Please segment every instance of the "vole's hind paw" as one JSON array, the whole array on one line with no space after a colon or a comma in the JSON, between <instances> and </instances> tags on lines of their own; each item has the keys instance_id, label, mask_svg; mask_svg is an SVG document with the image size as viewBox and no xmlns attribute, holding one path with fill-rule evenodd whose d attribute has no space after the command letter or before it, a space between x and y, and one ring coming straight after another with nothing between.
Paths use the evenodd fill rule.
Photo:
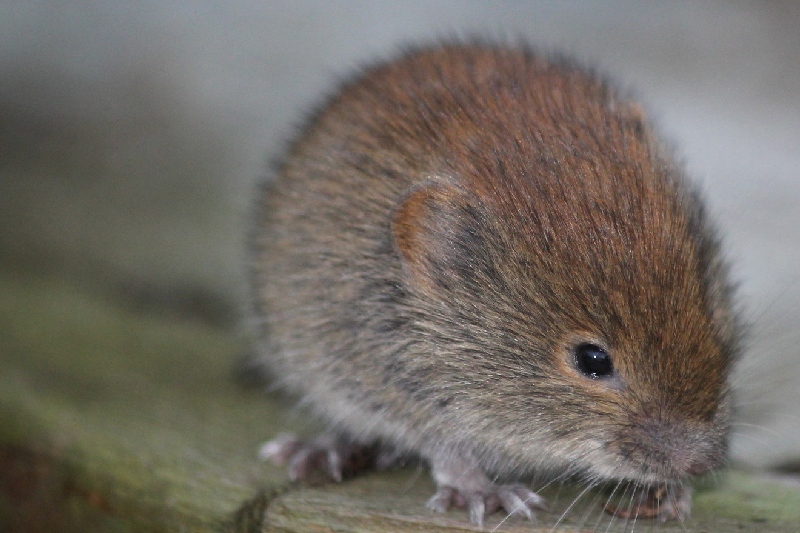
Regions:
<instances>
[{"instance_id":1,"label":"vole's hind paw","mask_svg":"<svg viewBox=\"0 0 800 533\"><path fill-rule=\"evenodd\" d=\"M323 434L312 440L304 440L292 434L284 433L262 445L259 451L259 459L268 460L280 466L286 466L290 480L311 483L323 481L318 478L320 473L338 482L345 478L371 468L384 467L384 456L380 453L378 445L366 445L351 443L329 434Z\"/></svg>"},{"instance_id":2,"label":"vole's hind paw","mask_svg":"<svg viewBox=\"0 0 800 533\"><path fill-rule=\"evenodd\" d=\"M534 509L545 509L545 499L521 485L493 485L483 490L466 491L449 486L440 486L427 503L427 507L441 513L452 507L460 508L468 510L471 522L481 525L485 516L493 513L501 509L505 510L509 516L522 515L530 520L535 521Z\"/></svg>"}]
</instances>

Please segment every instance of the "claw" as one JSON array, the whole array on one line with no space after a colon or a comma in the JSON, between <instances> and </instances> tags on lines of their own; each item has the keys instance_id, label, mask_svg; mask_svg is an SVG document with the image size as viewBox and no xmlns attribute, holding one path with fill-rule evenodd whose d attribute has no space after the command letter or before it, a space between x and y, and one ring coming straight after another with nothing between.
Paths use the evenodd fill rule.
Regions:
<instances>
[{"instance_id":1,"label":"claw","mask_svg":"<svg viewBox=\"0 0 800 533\"><path fill-rule=\"evenodd\" d=\"M328 449L327 454L328 473L336 482L341 482L343 477L343 463L342 454L336 449Z\"/></svg>"},{"instance_id":2,"label":"claw","mask_svg":"<svg viewBox=\"0 0 800 533\"><path fill-rule=\"evenodd\" d=\"M377 445L364 445L345 441L330 434L324 434L312 440L303 440L292 434L284 433L265 443L259 450L259 459L268 460L279 466L286 466L291 481L302 481L314 484L320 484L332 479L340 483L344 478L376 466L376 460L381 450ZM384 459L384 464L388 466L388 459Z\"/></svg>"},{"instance_id":3,"label":"claw","mask_svg":"<svg viewBox=\"0 0 800 533\"><path fill-rule=\"evenodd\" d=\"M315 450L312 448L302 448L293 454L288 463L288 474L291 481L293 482L307 478L310 469L314 463L314 458Z\"/></svg>"},{"instance_id":4,"label":"claw","mask_svg":"<svg viewBox=\"0 0 800 533\"><path fill-rule=\"evenodd\" d=\"M548 510L546 500L542 497L523 486L519 485L513 489L515 494L522 499L527 508L535 508L543 510Z\"/></svg>"},{"instance_id":5,"label":"claw","mask_svg":"<svg viewBox=\"0 0 800 533\"><path fill-rule=\"evenodd\" d=\"M282 433L273 439L263 444L259 450L258 455L259 459L264 460L269 460L279 466L285 465L299 448L301 442L294 434L288 433Z\"/></svg>"},{"instance_id":6,"label":"claw","mask_svg":"<svg viewBox=\"0 0 800 533\"><path fill-rule=\"evenodd\" d=\"M470 519L470 521L479 526L483 526L483 521L486 510L484 499L484 495L481 493L474 493L469 499L468 504Z\"/></svg>"},{"instance_id":7,"label":"claw","mask_svg":"<svg viewBox=\"0 0 800 533\"><path fill-rule=\"evenodd\" d=\"M426 506L427 507L437 512L442 513L446 512L453 504L453 496L456 489L446 486L444 486L439 488L433 496L427 501Z\"/></svg>"},{"instance_id":8,"label":"claw","mask_svg":"<svg viewBox=\"0 0 800 533\"><path fill-rule=\"evenodd\" d=\"M532 522L534 519L531 509L527 506L525 501L513 491L499 490L498 495L503 507L508 511L509 515L524 514Z\"/></svg>"},{"instance_id":9,"label":"claw","mask_svg":"<svg viewBox=\"0 0 800 533\"><path fill-rule=\"evenodd\" d=\"M444 512L451 508L462 508L467 509L471 522L481 527L485 517L503 508L509 515L523 515L533 523L536 519L533 508L545 509L545 499L520 485L514 485L498 486L490 485L486 491L473 491L461 490L446 485L438 487L437 491L428 501L426 506L437 512Z\"/></svg>"}]
</instances>

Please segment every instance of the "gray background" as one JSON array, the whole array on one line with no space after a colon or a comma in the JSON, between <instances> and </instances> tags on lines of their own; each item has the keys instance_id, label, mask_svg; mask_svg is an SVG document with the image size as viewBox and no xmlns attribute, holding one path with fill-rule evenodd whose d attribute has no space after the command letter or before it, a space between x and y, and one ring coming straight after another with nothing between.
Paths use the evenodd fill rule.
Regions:
<instances>
[{"instance_id":1,"label":"gray background","mask_svg":"<svg viewBox=\"0 0 800 533\"><path fill-rule=\"evenodd\" d=\"M276 156L304 113L335 81L364 61L388 55L401 44L445 36L481 35L525 39L544 48L566 50L605 69L638 92L668 140L678 146L691 174L702 182L728 243L747 316L753 322L748 353L737 374L742 410L733 449L735 458L756 465L775 465L800 458L800 331L800 88L800 3L792 1L729 1L489 2L461 1L347 2L146 2L26 0L0 3L0 259L18 268L60 273L88 288L148 306L201 312L208 319L229 322L244 292L241 264L244 227L253 181L268 171L267 159Z\"/></svg>"}]
</instances>

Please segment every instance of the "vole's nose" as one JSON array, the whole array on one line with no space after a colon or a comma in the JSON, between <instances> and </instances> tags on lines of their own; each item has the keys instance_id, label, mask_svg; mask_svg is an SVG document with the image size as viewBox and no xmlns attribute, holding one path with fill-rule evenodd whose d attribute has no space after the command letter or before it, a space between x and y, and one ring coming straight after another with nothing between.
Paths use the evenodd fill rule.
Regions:
<instances>
[{"instance_id":1,"label":"vole's nose","mask_svg":"<svg viewBox=\"0 0 800 533\"><path fill-rule=\"evenodd\" d=\"M709 461L696 460L691 463L687 469L687 473L693 476L697 476L705 473L712 469L716 464Z\"/></svg>"},{"instance_id":2,"label":"vole's nose","mask_svg":"<svg viewBox=\"0 0 800 533\"><path fill-rule=\"evenodd\" d=\"M678 417L644 417L627 427L622 440L630 443L626 451L629 458L641 464L642 468L651 472L659 471L665 478L676 479L704 474L719 464L724 456L725 444L724 432L712 424L682 419Z\"/></svg>"}]
</instances>

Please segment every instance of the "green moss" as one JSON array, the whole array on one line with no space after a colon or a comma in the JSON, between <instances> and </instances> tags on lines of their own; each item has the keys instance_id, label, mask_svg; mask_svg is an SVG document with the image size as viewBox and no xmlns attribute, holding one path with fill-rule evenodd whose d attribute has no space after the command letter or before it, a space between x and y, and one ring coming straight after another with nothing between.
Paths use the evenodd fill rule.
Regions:
<instances>
[{"instance_id":1,"label":"green moss","mask_svg":"<svg viewBox=\"0 0 800 533\"><path fill-rule=\"evenodd\" d=\"M221 521L232 514L261 487L283 482L282 474L255 461L258 442L277 432L276 425L290 425L284 414L260 392L241 390L230 378L233 361L241 347L233 335L195 323L168 321L161 317L139 316L96 300L59 281L5 277L0 280L0 350L3 355L3 371L0 377L0 442L35 450L40 461L64 465L68 472L65 482L76 487L77 493L97 493L111 513L157 529L174 524L189 524L216 529Z\"/></svg>"}]
</instances>

